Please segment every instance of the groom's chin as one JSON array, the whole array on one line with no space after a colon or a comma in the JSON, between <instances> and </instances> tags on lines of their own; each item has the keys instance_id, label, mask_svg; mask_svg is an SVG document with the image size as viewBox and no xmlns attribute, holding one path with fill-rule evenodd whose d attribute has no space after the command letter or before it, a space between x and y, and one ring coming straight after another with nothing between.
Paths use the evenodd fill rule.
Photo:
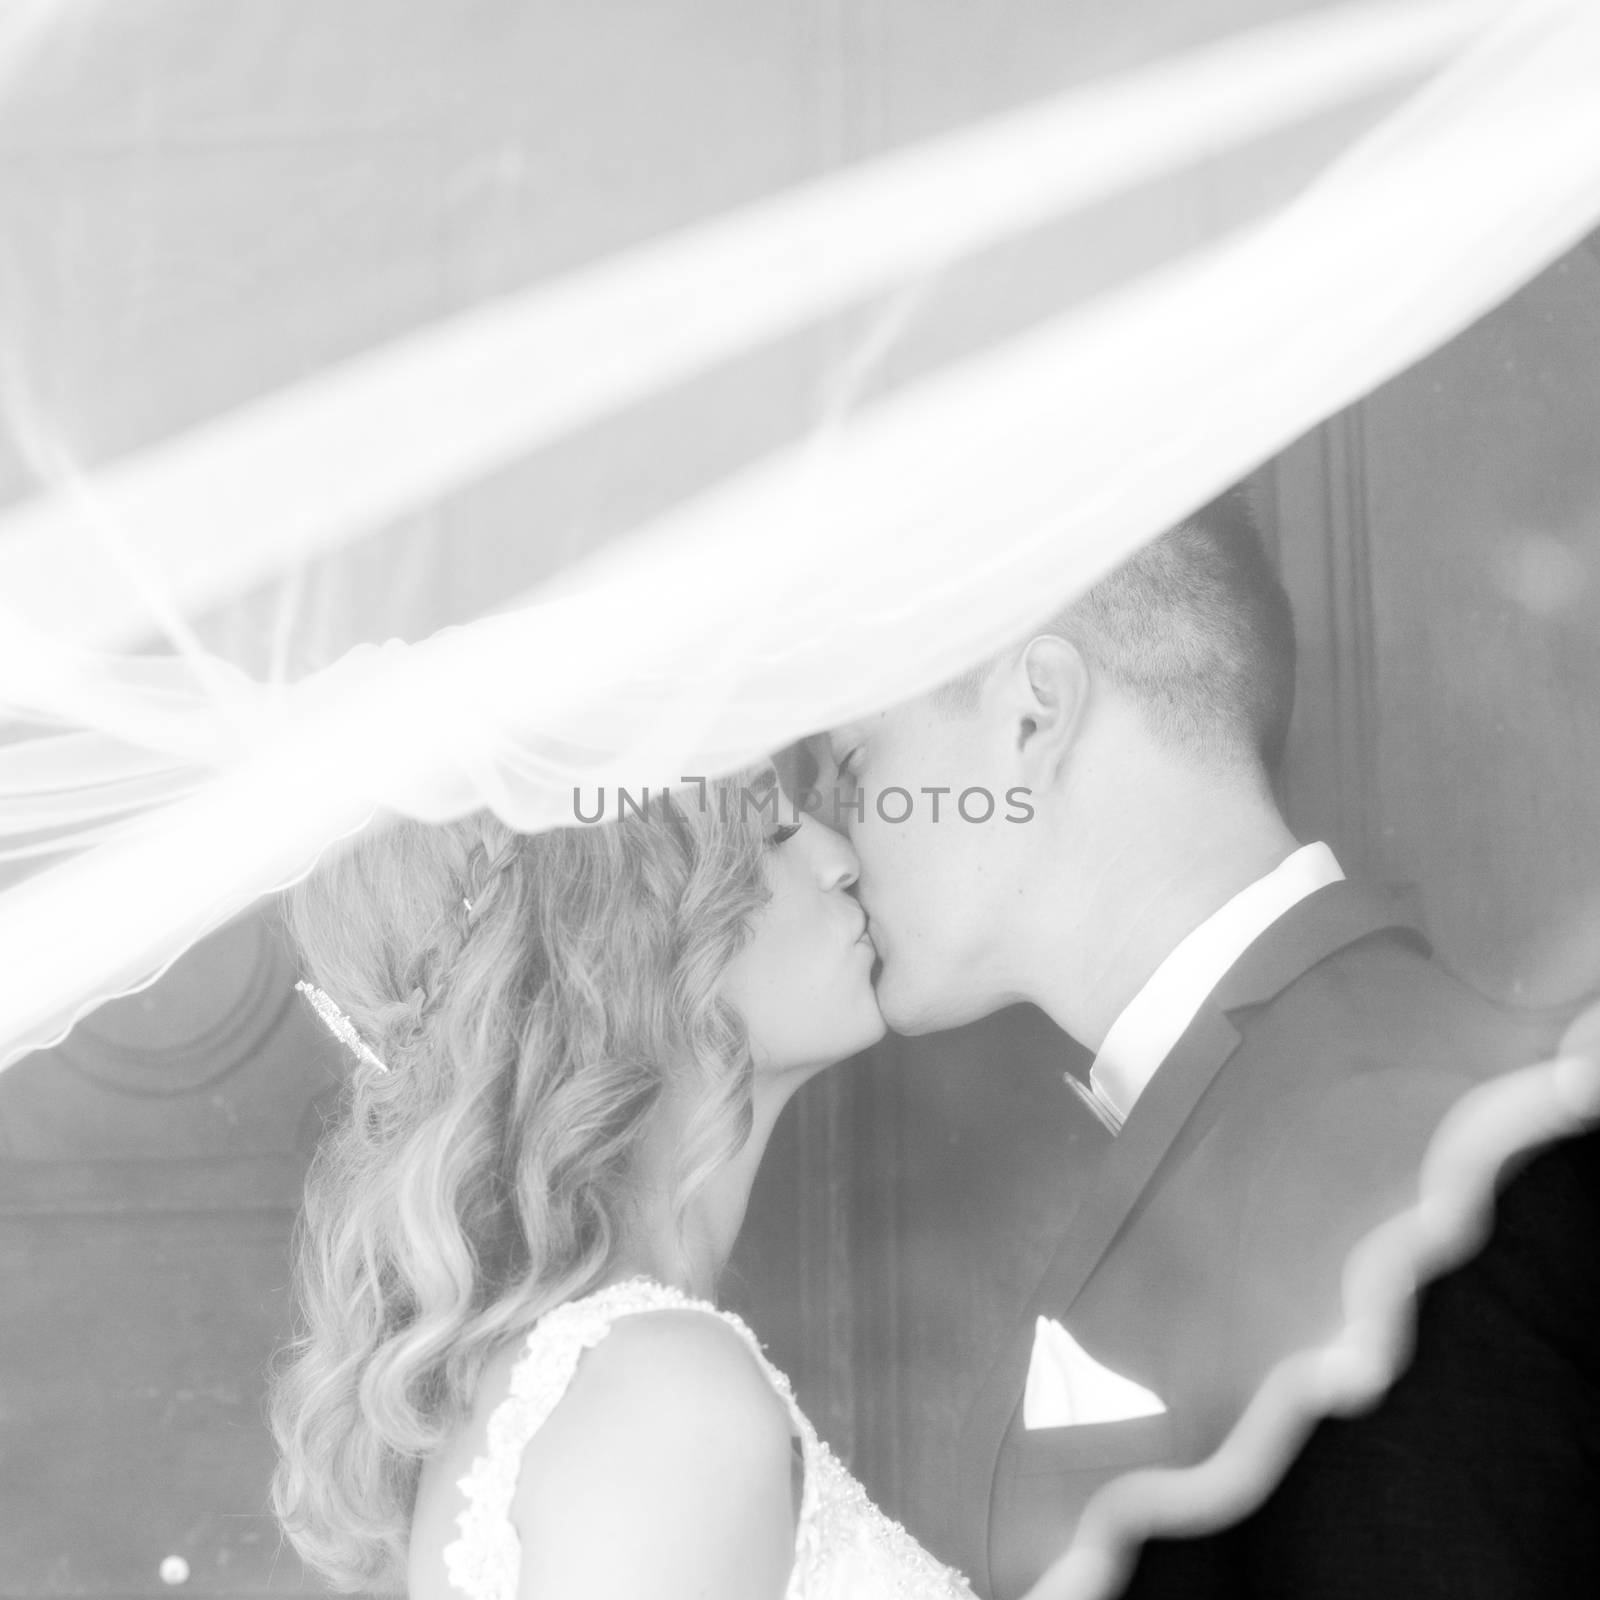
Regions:
<instances>
[{"instance_id":1,"label":"groom's chin","mask_svg":"<svg viewBox=\"0 0 1600 1600\"><path fill-rule=\"evenodd\" d=\"M916 984L899 981L891 969L886 966L877 979L876 994L878 1005L889 1030L904 1037L934 1032L955 1025L956 1019L948 1016L948 996L926 991Z\"/></svg>"}]
</instances>

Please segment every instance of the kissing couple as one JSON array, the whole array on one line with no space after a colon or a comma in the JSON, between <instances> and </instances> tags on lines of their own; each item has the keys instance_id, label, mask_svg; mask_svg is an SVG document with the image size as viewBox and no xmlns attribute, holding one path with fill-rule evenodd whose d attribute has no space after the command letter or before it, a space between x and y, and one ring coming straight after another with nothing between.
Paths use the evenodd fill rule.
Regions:
<instances>
[{"instance_id":1,"label":"kissing couple","mask_svg":"<svg viewBox=\"0 0 1600 1600\"><path fill-rule=\"evenodd\" d=\"M297 1336L274 1379L275 1510L307 1565L338 1586L436 1600L883 1600L1024 1595L1068 1545L1089 1497L1123 1472L1196 1464L1218 1447L1276 1362L1339 1331L1341 1270L1356 1241L1415 1200L1419 1164L1442 1115L1472 1086L1548 1052L1544 1025L1497 1009L1446 974L1386 898L1346 878L1328 845L1294 838L1272 787L1293 701L1295 639L1287 600L1236 490L1198 510L1037 629L957 680L812 741L842 797L843 829L775 799L781 778L770 763L606 822L521 836L484 811L444 825L392 821L332 857L290 896L290 918L316 1006L359 1058L310 1171L296 1251ZM753 1331L714 1301L774 1121L800 1084L883 1037L948 1028L1025 1000L1095 1054L1075 1093L1104 1128L1102 1159L1036 1290L973 1390L946 1529L930 1530L958 1573L885 1515L818 1437ZM1369 1416L1324 1423L1268 1501L1233 1529L1147 1545L1131 1577L1137 1595L1499 1595L1567 1592L1550 1578L1595 1504L1600 1409L1591 1357L1594 1268L1562 1230L1583 1187L1576 1156L1559 1146L1506 1200L1490 1246L1422 1303L1416 1359ZM890 791L1027 797L988 818L876 803Z\"/></svg>"}]
</instances>

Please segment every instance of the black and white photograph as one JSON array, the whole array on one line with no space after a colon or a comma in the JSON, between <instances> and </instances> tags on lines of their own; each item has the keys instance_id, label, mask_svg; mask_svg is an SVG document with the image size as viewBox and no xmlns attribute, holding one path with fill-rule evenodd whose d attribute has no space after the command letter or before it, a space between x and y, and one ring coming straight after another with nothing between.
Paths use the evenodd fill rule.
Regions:
<instances>
[{"instance_id":1,"label":"black and white photograph","mask_svg":"<svg viewBox=\"0 0 1600 1600\"><path fill-rule=\"evenodd\" d=\"M0 1600L1534 1600L1600 1595L1600 0L0 0Z\"/></svg>"}]
</instances>

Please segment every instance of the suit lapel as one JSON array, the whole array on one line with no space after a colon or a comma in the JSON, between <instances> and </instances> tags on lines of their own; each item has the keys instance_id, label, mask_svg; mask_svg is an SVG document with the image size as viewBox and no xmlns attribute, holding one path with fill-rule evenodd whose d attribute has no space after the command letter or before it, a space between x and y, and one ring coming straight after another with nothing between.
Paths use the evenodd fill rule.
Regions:
<instances>
[{"instance_id":1,"label":"suit lapel","mask_svg":"<svg viewBox=\"0 0 1600 1600\"><path fill-rule=\"evenodd\" d=\"M1238 1033L1220 1010L1208 1004L1199 1014L1136 1105L1101 1166L1098 1181L1067 1230L1062 1243L977 1396L962 1446L959 1514L966 1523L965 1545L970 1576L981 1591L993 1591L988 1556L991 1498L1001 1448L1022 1394L1037 1316L1048 1313L1060 1317L1070 1306L1117 1234L1216 1073L1240 1042Z\"/></svg>"},{"instance_id":2,"label":"suit lapel","mask_svg":"<svg viewBox=\"0 0 1600 1600\"><path fill-rule=\"evenodd\" d=\"M992 1496L1002 1446L1020 1405L1037 1316L1066 1314L1150 1183L1204 1094L1241 1041L1228 1011L1266 1002L1327 956L1372 932L1404 925L1387 897L1344 881L1322 888L1292 908L1244 953L1191 1023L1135 1105L1102 1164L1095 1187L1067 1229L1064 1239L973 1402L961 1450L956 1515L960 1522L968 1575L981 1591L993 1592L988 1550Z\"/></svg>"}]
</instances>

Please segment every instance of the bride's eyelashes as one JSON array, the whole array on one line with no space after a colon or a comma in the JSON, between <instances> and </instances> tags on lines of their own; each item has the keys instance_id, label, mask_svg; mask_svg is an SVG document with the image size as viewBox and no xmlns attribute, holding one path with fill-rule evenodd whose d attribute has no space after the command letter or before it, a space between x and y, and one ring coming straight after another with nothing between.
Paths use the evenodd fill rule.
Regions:
<instances>
[{"instance_id":1,"label":"bride's eyelashes","mask_svg":"<svg viewBox=\"0 0 1600 1600\"><path fill-rule=\"evenodd\" d=\"M861 747L857 745L851 747L845 754L836 761L836 767L838 778L850 778L853 782L857 777L857 768Z\"/></svg>"},{"instance_id":2,"label":"bride's eyelashes","mask_svg":"<svg viewBox=\"0 0 1600 1600\"><path fill-rule=\"evenodd\" d=\"M769 847L778 847L800 832L800 827L798 823L781 825L772 833L768 835L767 840Z\"/></svg>"}]
</instances>

